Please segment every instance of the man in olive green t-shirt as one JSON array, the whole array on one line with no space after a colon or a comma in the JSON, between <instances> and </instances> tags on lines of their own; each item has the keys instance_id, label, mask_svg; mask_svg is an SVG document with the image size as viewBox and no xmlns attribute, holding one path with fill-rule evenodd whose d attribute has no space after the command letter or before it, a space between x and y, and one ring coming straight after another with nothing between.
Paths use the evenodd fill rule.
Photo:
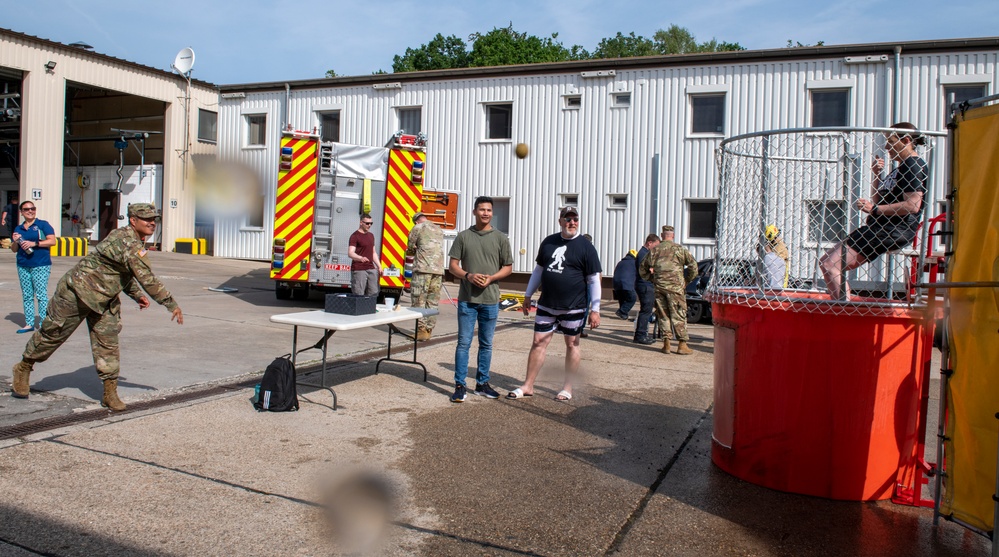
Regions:
<instances>
[{"instance_id":1,"label":"man in olive green t-shirt","mask_svg":"<svg viewBox=\"0 0 999 557\"><path fill-rule=\"evenodd\" d=\"M511 274L513 259L508 236L492 227L493 201L490 197L481 196L475 199L473 213L476 224L458 234L449 252L449 271L461 281L458 296L458 342L455 354L455 391L451 398L452 403L465 401L467 391L466 382L470 346L475 327L478 322L478 349L475 394L495 399L500 395L488 384L492 351L492 343L497 320L500 295L498 281Z\"/></svg>"}]
</instances>

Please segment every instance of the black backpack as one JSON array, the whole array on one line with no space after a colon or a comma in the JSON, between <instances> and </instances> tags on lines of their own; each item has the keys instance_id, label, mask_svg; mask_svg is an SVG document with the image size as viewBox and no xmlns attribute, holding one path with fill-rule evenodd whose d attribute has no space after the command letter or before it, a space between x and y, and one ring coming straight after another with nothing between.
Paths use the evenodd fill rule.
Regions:
<instances>
[{"instance_id":1,"label":"black backpack","mask_svg":"<svg viewBox=\"0 0 999 557\"><path fill-rule=\"evenodd\" d=\"M259 391L254 407L259 411L297 411L299 407L296 385L296 371L289 357L285 356L277 358L266 368L259 386Z\"/></svg>"}]
</instances>

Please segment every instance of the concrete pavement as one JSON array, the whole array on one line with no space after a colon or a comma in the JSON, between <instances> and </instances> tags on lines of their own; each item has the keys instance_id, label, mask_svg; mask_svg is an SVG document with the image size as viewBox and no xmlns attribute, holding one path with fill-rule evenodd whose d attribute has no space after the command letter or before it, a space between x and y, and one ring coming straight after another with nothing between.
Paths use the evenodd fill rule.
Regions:
<instances>
[{"instance_id":1,"label":"concrete pavement","mask_svg":"<svg viewBox=\"0 0 999 557\"><path fill-rule=\"evenodd\" d=\"M451 404L454 340L444 336L419 351L431 374L425 384L419 368L389 363L375 376L372 361L341 364L332 377L341 407L333 413L326 392L302 392L302 409L295 413L256 413L249 404L252 388L236 388L212 397L99 419L0 442L0 555L331 555L360 549L376 555L773 555L968 556L989 554L987 540L948 522L932 527L930 510L879 503L837 502L782 493L741 482L710 464L713 329L708 325L690 325L695 354L685 358L629 343L632 324L610 317L583 342L582 381L569 403L552 400L561 386L564 343L554 338L534 397L515 401L470 397L464 404ZM123 373L132 385L122 391L126 402L256 375L272 357L290 349L290 330L266 321L271 314L319 307L320 302L277 303L261 263L154 253L154 266L185 309L185 326L177 327L162 308L124 310ZM31 376L33 388L53 388L24 402L0 394L0 419L15 421L38 417L22 413L25 406L39 404L43 413L72 412L95 407L99 384L90 359L86 335L83 331ZM507 325L496 333L492 384L504 393L520 384L533 332L517 312L500 312ZM0 380L5 382L26 338L15 334L20 294L7 261L0 260L0 297L9 313L0 333L9 335ZM337 353L356 356L384 345L385 333L379 329L332 337ZM444 305L438 334L456 331L453 307ZM205 289L224 284L241 292L225 296ZM388 487L388 508L372 486ZM390 525L380 529L382 512L392 512ZM61 400L69 406L59 409L45 399Z\"/></svg>"}]
</instances>

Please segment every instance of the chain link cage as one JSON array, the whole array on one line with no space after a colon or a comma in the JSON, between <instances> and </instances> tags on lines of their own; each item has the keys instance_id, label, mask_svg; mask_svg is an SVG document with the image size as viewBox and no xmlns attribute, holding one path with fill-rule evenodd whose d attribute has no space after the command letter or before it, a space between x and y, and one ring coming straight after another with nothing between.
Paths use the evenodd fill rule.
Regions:
<instances>
[{"instance_id":1,"label":"chain link cage","mask_svg":"<svg viewBox=\"0 0 999 557\"><path fill-rule=\"evenodd\" d=\"M933 184L936 142L944 140L945 133L901 130L892 128L814 128L781 130L742 135L724 141L717 152L720 177L720 198L717 226L717 250L705 298L712 302L782 310L851 315L893 314L900 308L925 307L926 301L915 285L921 279L927 239L927 218L933 208ZM904 192L923 188L923 206L908 214L903 210L889 208L890 215L871 208L875 203L900 207L913 198ZM900 135L908 136L917 156L898 161L890 155L900 149L896 144ZM868 261L843 272L851 257L848 246ZM827 285L826 277L835 282L838 271L844 286L838 290Z\"/></svg>"}]
</instances>

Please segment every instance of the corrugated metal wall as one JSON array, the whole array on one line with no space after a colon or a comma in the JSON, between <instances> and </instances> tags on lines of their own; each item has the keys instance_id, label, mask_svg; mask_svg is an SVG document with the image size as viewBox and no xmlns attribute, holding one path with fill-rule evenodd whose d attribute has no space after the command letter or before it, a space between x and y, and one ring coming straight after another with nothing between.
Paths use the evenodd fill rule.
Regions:
<instances>
[{"instance_id":1,"label":"corrugated metal wall","mask_svg":"<svg viewBox=\"0 0 999 557\"><path fill-rule=\"evenodd\" d=\"M395 107L423 106L423 131L429 136L426 184L428 188L460 191L459 229L471 225L471 203L478 194L510 199L509 227L516 272L530 272L540 239L557 231L557 210L562 194L578 194L583 230L593 236L607 274L629 248L637 248L648 233L667 223L677 226L678 237L699 259L712 255L713 243L687 239L687 200L718 198L716 149L724 137L689 136L689 93L715 89L726 91L726 137L770 129L810 126L810 91L819 88L847 88L851 91L850 126L889 126L893 61L847 65L842 57L619 70L614 77L584 78L578 73L490 77L404 83L402 89L374 90L370 85L309 90L291 90L288 111L293 128L310 130L318 124L317 109L341 110L341 142L383 146L398 126ZM246 230L237 222L219 223L216 229L216 256L266 259L269 255L279 128L285 121L285 91L248 92L245 98L220 102L220 156L249 164L269 189L264 230ZM991 73L990 92L996 92L996 52L903 56L900 117L932 131L942 129L944 111L939 73ZM513 103L512 141L485 141L485 103ZM243 149L243 114L257 111L268 113L268 146L264 149ZM609 194L627 194L627 209L610 208ZM528 143L531 155L521 161L512 154L515 144ZM631 93L629 107L614 107L614 93ZM565 109L563 95L581 95L579 109ZM661 190L658 207L651 207L652 185L657 179ZM655 155L660 155L659 176L653 177ZM942 178L931 197L938 200Z\"/></svg>"}]
</instances>

